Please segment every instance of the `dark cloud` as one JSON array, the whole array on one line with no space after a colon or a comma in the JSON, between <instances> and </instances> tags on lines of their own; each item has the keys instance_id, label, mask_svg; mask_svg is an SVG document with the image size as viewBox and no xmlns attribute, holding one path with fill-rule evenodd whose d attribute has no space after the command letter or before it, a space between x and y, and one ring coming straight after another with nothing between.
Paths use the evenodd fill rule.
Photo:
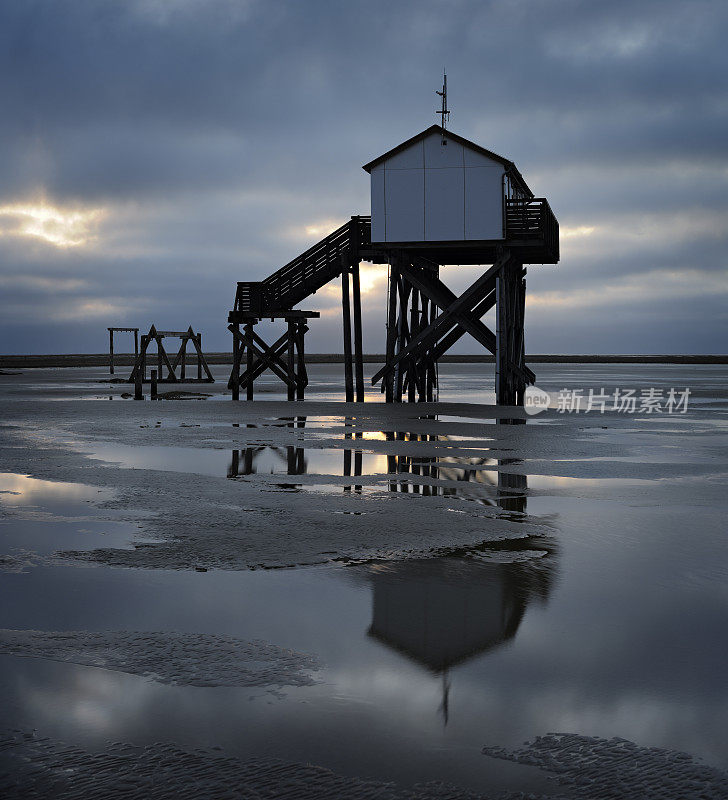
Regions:
<instances>
[{"instance_id":1,"label":"dark cloud","mask_svg":"<svg viewBox=\"0 0 728 800\"><path fill-rule=\"evenodd\" d=\"M205 331L213 348L228 348L225 319L237 280L262 278L317 239L305 228L339 224L353 213L368 213L368 180L360 165L435 121L435 90L443 64L448 67L453 129L516 161L539 195L547 195L565 230L594 229L563 241L563 264L530 272L529 335L537 350L725 351L726 229L728 168L727 7L715 0L591 3L574 0L474 2L263 2L259 0L67 0L0 4L0 175L0 206L25 202L42 194L57 207L102 208L104 218L91 226L92 245L63 249L34 238L0 235L1 350L102 350L106 324L190 321ZM367 347L382 350L382 282L367 303ZM330 350L339 324L332 312L311 330L311 349ZM334 310L335 294L318 294L311 304ZM603 299L581 307L577 299L602 287ZM52 312L42 329L32 325L33 309ZM542 302L545 292L576 300L562 304ZM471 272L451 278L464 285ZM623 286L635 288L627 302Z\"/></svg>"}]
</instances>

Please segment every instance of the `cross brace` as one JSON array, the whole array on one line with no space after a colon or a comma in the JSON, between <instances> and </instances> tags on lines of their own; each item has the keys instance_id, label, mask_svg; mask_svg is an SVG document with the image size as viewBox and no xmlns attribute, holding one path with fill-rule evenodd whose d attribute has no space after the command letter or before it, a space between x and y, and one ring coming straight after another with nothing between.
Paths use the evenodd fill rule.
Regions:
<instances>
[{"instance_id":1,"label":"cross brace","mask_svg":"<svg viewBox=\"0 0 728 800\"><path fill-rule=\"evenodd\" d=\"M287 330L271 345L267 344L255 330L256 319L252 318L246 322L241 332L239 322L233 322L228 327L233 337L233 367L228 384L234 400L239 399L240 390L244 388L248 401L254 398L254 381L269 368L287 386L288 400L303 399L308 380L304 351L304 337L308 329L304 317L292 317L287 320ZM246 359L246 369L241 373L243 355Z\"/></svg>"},{"instance_id":2,"label":"cross brace","mask_svg":"<svg viewBox=\"0 0 728 800\"><path fill-rule=\"evenodd\" d=\"M147 350L152 341L156 342L157 348L158 382L182 382L195 379L186 379L186 353L187 345L191 342L196 352L197 360L197 381L215 382L201 348L201 333L195 333L191 326L185 331L180 332L158 331L153 324L147 334L141 336L141 347L129 379L131 383L135 382L137 375L141 374L142 381L146 381ZM163 338L181 338L179 349L172 362L163 344ZM167 371L167 376L163 377L164 367ZM181 375L175 374L179 366Z\"/></svg>"},{"instance_id":3,"label":"cross brace","mask_svg":"<svg viewBox=\"0 0 728 800\"><path fill-rule=\"evenodd\" d=\"M391 253L389 311L386 364L372 377L372 384L383 380L382 388L387 394L387 400L401 400L405 390L411 402L418 393L420 400L427 399L428 374L436 368L437 360L467 332L497 358L497 395L500 402L511 404L522 402L524 386L535 381L535 374L525 365L523 343L523 301L525 297L525 271L509 250L502 250L494 263L458 297L438 278L439 266L426 259L399 251ZM497 310L498 328L494 334L480 318L495 305Z\"/></svg>"}]
</instances>

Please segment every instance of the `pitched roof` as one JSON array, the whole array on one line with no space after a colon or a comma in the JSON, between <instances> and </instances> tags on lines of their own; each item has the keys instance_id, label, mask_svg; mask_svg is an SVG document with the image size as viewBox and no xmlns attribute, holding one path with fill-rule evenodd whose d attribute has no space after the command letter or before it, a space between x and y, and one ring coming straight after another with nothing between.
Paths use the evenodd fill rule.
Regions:
<instances>
[{"instance_id":1,"label":"pitched roof","mask_svg":"<svg viewBox=\"0 0 728 800\"><path fill-rule=\"evenodd\" d=\"M513 162L451 131L443 129L440 125L434 124L433 125L371 161L363 166L364 170L370 173L373 168L382 162L432 134L444 135L448 139L454 141L503 165L521 185L524 190L533 197L533 194Z\"/></svg>"}]
</instances>

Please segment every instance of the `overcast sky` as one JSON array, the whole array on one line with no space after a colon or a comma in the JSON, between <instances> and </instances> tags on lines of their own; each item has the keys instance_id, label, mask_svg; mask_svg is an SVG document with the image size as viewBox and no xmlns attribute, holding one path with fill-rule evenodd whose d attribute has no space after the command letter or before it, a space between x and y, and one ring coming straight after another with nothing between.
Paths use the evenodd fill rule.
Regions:
<instances>
[{"instance_id":1,"label":"overcast sky","mask_svg":"<svg viewBox=\"0 0 728 800\"><path fill-rule=\"evenodd\" d=\"M561 264L529 268L526 325L530 353L728 353L728 5L722 0L614 0L603 2L525 0L428 2L288 0L0 0L0 352L102 352L108 325L201 329L208 350L230 349L226 320L237 280L260 280L354 214L369 214L369 180L361 165L434 123L443 66L447 66L452 130L516 162L537 196L547 196L562 228ZM329 353L340 347L339 288L331 285L304 304L324 313L309 332L308 350ZM383 352L386 271L364 265L365 348ZM473 268L448 268L442 276L457 292L477 276ZM478 349L463 338L461 351Z\"/></svg>"}]
</instances>

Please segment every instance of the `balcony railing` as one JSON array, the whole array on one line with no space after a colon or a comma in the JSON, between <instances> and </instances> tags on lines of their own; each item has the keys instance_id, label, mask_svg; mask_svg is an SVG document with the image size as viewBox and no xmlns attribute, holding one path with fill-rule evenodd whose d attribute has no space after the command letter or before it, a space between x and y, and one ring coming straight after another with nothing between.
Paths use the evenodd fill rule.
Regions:
<instances>
[{"instance_id":1,"label":"balcony railing","mask_svg":"<svg viewBox=\"0 0 728 800\"><path fill-rule=\"evenodd\" d=\"M506 239L510 241L520 241L539 240L543 242L544 246L554 257L554 261L558 261L559 255L559 230L558 223L545 198L533 198L531 199L509 199L505 201L505 229Z\"/></svg>"}]
</instances>

